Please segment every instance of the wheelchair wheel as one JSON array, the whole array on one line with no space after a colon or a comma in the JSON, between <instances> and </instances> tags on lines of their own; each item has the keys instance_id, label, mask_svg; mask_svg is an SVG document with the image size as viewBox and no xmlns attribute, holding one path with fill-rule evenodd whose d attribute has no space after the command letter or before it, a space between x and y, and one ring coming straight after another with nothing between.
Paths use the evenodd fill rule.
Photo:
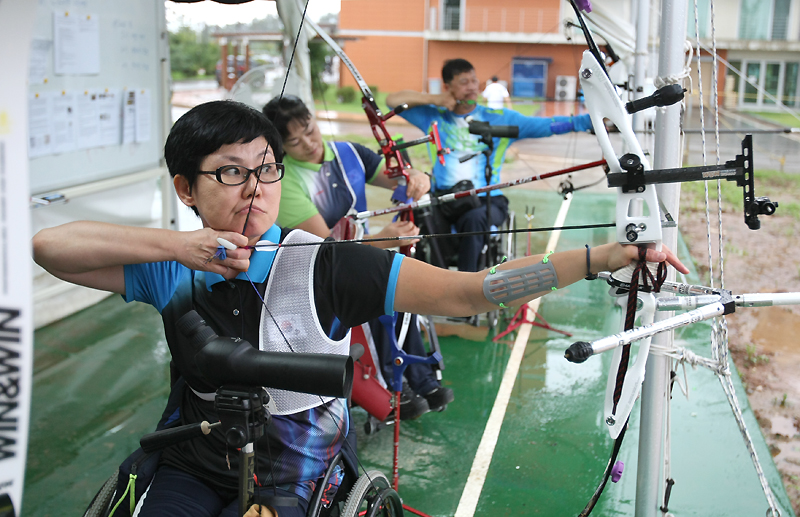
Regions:
<instances>
[{"instance_id":1,"label":"wheelchair wheel","mask_svg":"<svg viewBox=\"0 0 800 517\"><path fill-rule=\"evenodd\" d=\"M372 470L358 478L346 501L341 517L355 517L363 515L367 517L397 517L403 515L402 501L396 491L392 489L388 480L380 471Z\"/></svg>"},{"instance_id":2,"label":"wheelchair wheel","mask_svg":"<svg viewBox=\"0 0 800 517\"><path fill-rule=\"evenodd\" d=\"M119 471L117 470L109 477L95 496L86 511L83 517L105 517L110 512L110 506L116 491L118 481Z\"/></svg>"}]
</instances>

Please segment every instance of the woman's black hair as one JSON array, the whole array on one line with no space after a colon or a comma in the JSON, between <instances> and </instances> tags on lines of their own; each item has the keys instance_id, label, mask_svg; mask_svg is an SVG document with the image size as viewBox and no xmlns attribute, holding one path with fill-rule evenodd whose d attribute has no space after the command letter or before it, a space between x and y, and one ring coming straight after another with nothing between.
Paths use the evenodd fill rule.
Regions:
<instances>
[{"instance_id":1,"label":"woman's black hair","mask_svg":"<svg viewBox=\"0 0 800 517\"><path fill-rule=\"evenodd\" d=\"M187 179L190 186L195 184L200 165L204 158L220 149L223 145L239 143L248 143L259 137L264 137L277 162L282 162L283 156L282 141L278 132L264 114L244 104L233 101L225 100L205 103L194 107L175 122L166 141L164 152L167 165L171 176L182 175Z\"/></svg>"},{"instance_id":2,"label":"woman's black hair","mask_svg":"<svg viewBox=\"0 0 800 517\"><path fill-rule=\"evenodd\" d=\"M461 58L454 59L448 60L444 63L442 70L442 78L444 83L450 83L454 77L460 74L474 70L474 68L472 64L466 60Z\"/></svg>"},{"instance_id":3,"label":"woman's black hair","mask_svg":"<svg viewBox=\"0 0 800 517\"><path fill-rule=\"evenodd\" d=\"M272 98L263 108L264 115L273 123L281 137L284 139L288 136L288 125L292 120L296 120L306 122L311 119L311 113L308 108L302 100L295 96L285 96Z\"/></svg>"}]
</instances>

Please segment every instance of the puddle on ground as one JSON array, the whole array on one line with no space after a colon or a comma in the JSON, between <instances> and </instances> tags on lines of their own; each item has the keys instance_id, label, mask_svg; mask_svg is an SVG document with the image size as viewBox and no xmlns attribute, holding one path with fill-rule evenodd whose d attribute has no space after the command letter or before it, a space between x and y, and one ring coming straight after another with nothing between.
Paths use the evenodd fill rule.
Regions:
<instances>
[{"instance_id":1,"label":"puddle on ground","mask_svg":"<svg viewBox=\"0 0 800 517\"><path fill-rule=\"evenodd\" d=\"M752 339L768 351L780 356L787 355L800 357L800 316L782 307L769 307L758 309L758 323L752 335Z\"/></svg>"},{"instance_id":2,"label":"puddle on ground","mask_svg":"<svg viewBox=\"0 0 800 517\"><path fill-rule=\"evenodd\" d=\"M761 354L766 353L781 378L780 381L800 396L800 377L794 374L800 367L800 315L781 307L767 307L757 309L758 322L751 335L751 341L759 346L755 353ZM800 402L799 399L792 402Z\"/></svg>"},{"instance_id":3,"label":"puddle on ground","mask_svg":"<svg viewBox=\"0 0 800 517\"><path fill-rule=\"evenodd\" d=\"M800 419L800 379L796 374L800 365L800 315L782 307L766 307L754 309L758 321L751 335L751 341L757 345L756 354L768 354L770 362L770 376L775 375L768 383L773 386L772 390L760 394L756 393L751 395L751 404L758 412L761 418L769 422L763 429L772 452L774 462L783 475L787 489L795 486L791 480L800 474L800 436L797 423ZM787 490L792 494L796 494L796 490ZM795 495L789 495L794 499Z\"/></svg>"},{"instance_id":4,"label":"puddle on ground","mask_svg":"<svg viewBox=\"0 0 800 517\"><path fill-rule=\"evenodd\" d=\"M789 438L793 437L797 432L797 430L793 418L777 415L773 415L770 417L771 427L771 432Z\"/></svg>"}]
</instances>

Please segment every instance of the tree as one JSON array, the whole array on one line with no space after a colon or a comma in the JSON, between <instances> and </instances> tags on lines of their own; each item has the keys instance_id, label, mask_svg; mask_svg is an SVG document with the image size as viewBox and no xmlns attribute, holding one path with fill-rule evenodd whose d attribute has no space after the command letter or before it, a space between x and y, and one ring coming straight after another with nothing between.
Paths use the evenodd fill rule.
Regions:
<instances>
[{"instance_id":1,"label":"tree","mask_svg":"<svg viewBox=\"0 0 800 517\"><path fill-rule=\"evenodd\" d=\"M323 82L322 78L325 71L329 71L334 53L330 47L325 42L320 39L309 40L310 72L312 80L312 93L316 99L323 96L329 85Z\"/></svg>"},{"instance_id":2,"label":"tree","mask_svg":"<svg viewBox=\"0 0 800 517\"><path fill-rule=\"evenodd\" d=\"M202 69L209 73L214 69L220 53L218 45L211 41L207 27L202 33L198 34L191 27L183 26L176 32L170 32L169 36L171 68L176 75L184 77L193 77L197 75L199 70Z\"/></svg>"}]
</instances>

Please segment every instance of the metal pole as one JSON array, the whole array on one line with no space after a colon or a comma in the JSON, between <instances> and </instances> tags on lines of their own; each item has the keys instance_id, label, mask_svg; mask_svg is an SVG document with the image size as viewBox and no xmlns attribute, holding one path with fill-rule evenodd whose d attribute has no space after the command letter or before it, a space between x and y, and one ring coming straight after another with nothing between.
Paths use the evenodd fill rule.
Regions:
<instances>
[{"instance_id":1,"label":"metal pole","mask_svg":"<svg viewBox=\"0 0 800 517\"><path fill-rule=\"evenodd\" d=\"M637 100L645 96L644 87L648 66L648 49L650 21L650 2L646 0L639 0L637 8L634 71L633 98ZM644 129L644 116L639 112L633 114L632 124L635 132L638 133Z\"/></svg>"},{"instance_id":2,"label":"metal pole","mask_svg":"<svg viewBox=\"0 0 800 517\"><path fill-rule=\"evenodd\" d=\"M641 398L641 415L635 515L641 517L659 516L664 490L662 474L665 428L665 411L667 402L669 375L669 361L665 356L651 355L648 360ZM660 33L658 76L664 78L681 74L685 58L683 46L686 36L687 0L663 0ZM658 111L656 118L656 134L653 166L657 169L679 167L681 162L679 125L681 114L681 103ZM659 197L675 220L679 222L680 183L660 185L656 187ZM677 228L664 228L663 233L663 243L675 250L677 246ZM673 334L669 332L654 337L653 344L665 347L672 347ZM656 316L656 322L672 316L673 312L659 312ZM670 268L667 279L672 282L675 277L675 270Z\"/></svg>"}]
</instances>

